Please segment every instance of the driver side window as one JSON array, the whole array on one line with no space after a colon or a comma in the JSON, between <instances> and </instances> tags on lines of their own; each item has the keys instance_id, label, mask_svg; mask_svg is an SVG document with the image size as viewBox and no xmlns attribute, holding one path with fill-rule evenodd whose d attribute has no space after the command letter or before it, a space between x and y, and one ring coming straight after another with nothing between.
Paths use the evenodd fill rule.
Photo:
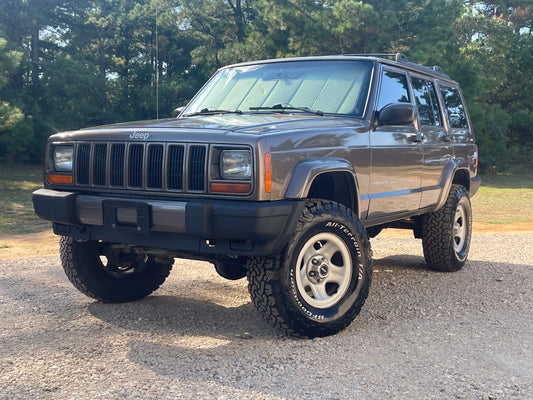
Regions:
<instances>
[{"instance_id":1,"label":"driver side window","mask_svg":"<svg viewBox=\"0 0 533 400\"><path fill-rule=\"evenodd\" d=\"M407 76L402 73L391 71L384 71L382 75L382 79L378 104L378 110L380 110L386 105L392 103L397 103L401 102L410 103L411 101L409 93Z\"/></svg>"}]
</instances>

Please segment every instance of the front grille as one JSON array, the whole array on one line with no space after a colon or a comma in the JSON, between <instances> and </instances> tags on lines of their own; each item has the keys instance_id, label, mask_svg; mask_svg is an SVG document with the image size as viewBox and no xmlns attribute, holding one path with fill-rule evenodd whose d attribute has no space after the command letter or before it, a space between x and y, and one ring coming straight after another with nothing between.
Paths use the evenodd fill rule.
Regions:
<instances>
[{"instance_id":1,"label":"front grille","mask_svg":"<svg viewBox=\"0 0 533 400\"><path fill-rule=\"evenodd\" d=\"M198 144L180 144L142 143L78 143L75 155L75 181L77 186L117 189L134 189L139 190L201 193L206 191L207 146Z\"/></svg>"}]
</instances>

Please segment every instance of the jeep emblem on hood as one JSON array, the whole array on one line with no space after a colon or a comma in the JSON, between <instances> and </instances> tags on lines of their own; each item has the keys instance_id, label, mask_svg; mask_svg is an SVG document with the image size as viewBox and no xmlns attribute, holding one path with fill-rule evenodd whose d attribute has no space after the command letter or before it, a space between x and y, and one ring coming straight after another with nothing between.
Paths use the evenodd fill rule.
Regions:
<instances>
[{"instance_id":1,"label":"jeep emblem on hood","mask_svg":"<svg viewBox=\"0 0 533 400\"><path fill-rule=\"evenodd\" d=\"M149 133L141 132L134 132L129 135L130 140L131 139L135 139L146 140L148 139L150 135Z\"/></svg>"}]
</instances>

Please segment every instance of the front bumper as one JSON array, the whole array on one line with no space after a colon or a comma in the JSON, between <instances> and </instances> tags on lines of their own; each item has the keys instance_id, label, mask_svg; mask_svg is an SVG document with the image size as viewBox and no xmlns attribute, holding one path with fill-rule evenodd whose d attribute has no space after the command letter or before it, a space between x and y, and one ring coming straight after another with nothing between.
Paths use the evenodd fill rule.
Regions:
<instances>
[{"instance_id":1,"label":"front bumper","mask_svg":"<svg viewBox=\"0 0 533 400\"><path fill-rule=\"evenodd\" d=\"M303 210L305 202L296 200L265 202L214 200L198 199L178 201L134 199L102 196L86 195L75 192L65 192L46 189L39 189L33 193L33 201L35 212L39 217L53 222L54 232L59 235L70 236L79 240L99 240L166 249L178 252L201 254L254 255L261 256L275 254L281 251L289 239Z\"/></svg>"}]
</instances>

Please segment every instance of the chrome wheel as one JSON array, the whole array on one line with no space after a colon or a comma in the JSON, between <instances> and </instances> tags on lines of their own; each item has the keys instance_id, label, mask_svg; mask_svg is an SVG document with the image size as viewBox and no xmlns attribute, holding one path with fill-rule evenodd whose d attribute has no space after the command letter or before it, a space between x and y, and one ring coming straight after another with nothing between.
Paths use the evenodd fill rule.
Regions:
<instances>
[{"instance_id":1,"label":"chrome wheel","mask_svg":"<svg viewBox=\"0 0 533 400\"><path fill-rule=\"evenodd\" d=\"M321 309L329 308L339 302L345 295L352 277L352 261L349 249L343 240L333 233L325 232L316 235L309 239L302 248L298 257L296 281L299 294L310 306Z\"/></svg>"}]
</instances>

